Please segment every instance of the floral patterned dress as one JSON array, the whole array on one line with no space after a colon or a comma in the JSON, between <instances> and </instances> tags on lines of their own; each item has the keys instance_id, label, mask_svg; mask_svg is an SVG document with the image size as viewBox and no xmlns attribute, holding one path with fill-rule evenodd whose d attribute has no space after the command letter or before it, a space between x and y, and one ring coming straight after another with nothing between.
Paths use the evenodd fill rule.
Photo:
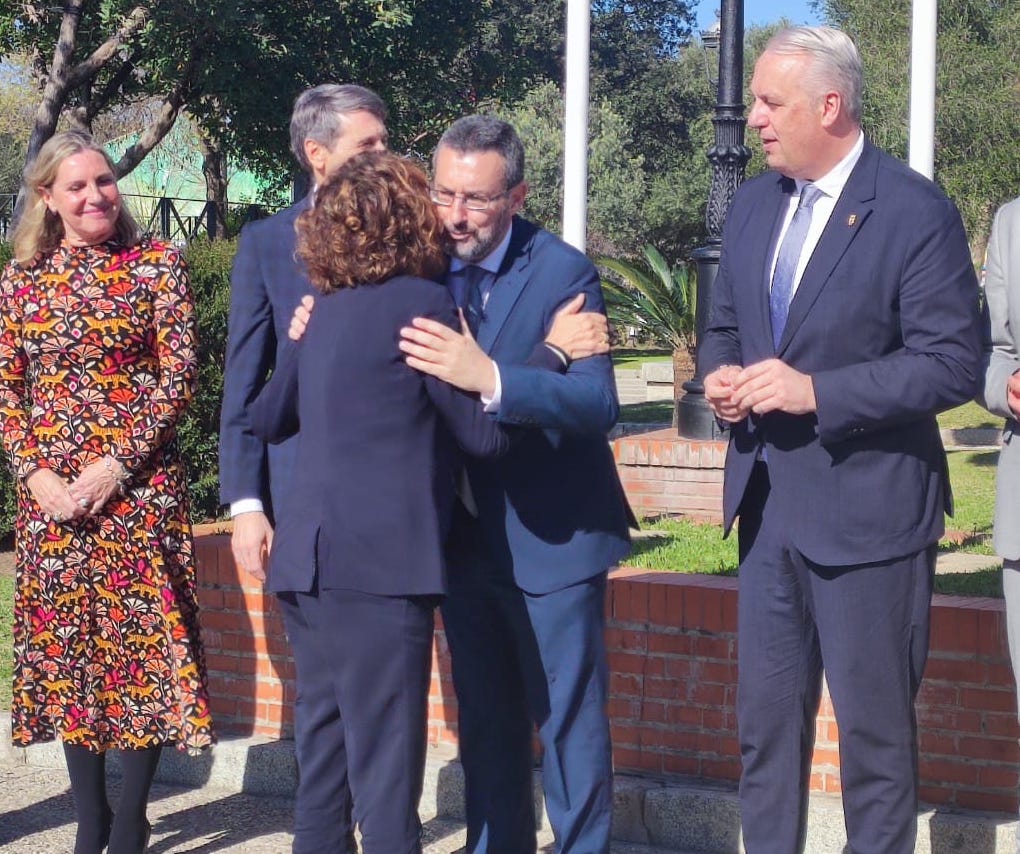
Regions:
<instances>
[{"instance_id":1,"label":"floral patterned dress","mask_svg":"<svg viewBox=\"0 0 1020 854\"><path fill-rule=\"evenodd\" d=\"M196 370L194 306L182 260L174 248L146 239L129 248L111 242L87 247L62 246L34 265L9 264L0 280L0 430L17 479L16 580L14 626L13 742L19 746L56 738L100 752L107 748L140 749L170 743L195 752L213 742L202 645L199 636L195 575L185 473L175 443L175 425L193 393ZM37 467L49 467L70 483L84 467L108 453L118 459L131 478L97 515L62 524L43 513L22 480Z\"/></svg>"}]
</instances>

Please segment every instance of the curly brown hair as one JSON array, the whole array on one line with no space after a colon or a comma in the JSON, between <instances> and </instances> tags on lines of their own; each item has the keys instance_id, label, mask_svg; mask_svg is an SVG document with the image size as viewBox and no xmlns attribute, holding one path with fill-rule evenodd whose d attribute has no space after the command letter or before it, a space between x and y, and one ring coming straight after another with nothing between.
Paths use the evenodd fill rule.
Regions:
<instances>
[{"instance_id":1,"label":"curly brown hair","mask_svg":"<svg viewBox=\"0 0 1020 854\"><path fill-rule=\"evenodd\" d=\"M398 275L412 275L437 280L445 273L449 262L441 246L443 227L429 198L427 177L420 167L408 160L388 152L368 152L354 157L342 165L328 181L317 189L314 205L297 219L297 254L306 266L310 281L321 293L329 293L340 288L381 282Z\"/></svg>"}]
</instances>

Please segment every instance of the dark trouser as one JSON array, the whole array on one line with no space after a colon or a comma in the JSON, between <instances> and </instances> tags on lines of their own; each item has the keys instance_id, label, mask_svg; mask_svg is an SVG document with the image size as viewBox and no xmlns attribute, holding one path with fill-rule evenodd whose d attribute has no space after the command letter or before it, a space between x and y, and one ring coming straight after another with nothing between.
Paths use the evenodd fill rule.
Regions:
<instances>
[{"instance_id":1,"label":"dark trouser","mask_svg":"<svg viewBox=\"0 0 1020 854\"><path fill-rule=\"evenodd\" d=\"M140 854L145 851L150 829L146 816L148 796L161 753L161 747L138 750L121 750L122 788L115 815L111 810L107 800L105 769L106 754L93 752L84 746L64 744L64 750L78 821L74 854L98 854L109 845L109 854Z\"/></svg>"},{"instance_id":2,"label":"dark trouser","mask_svg":"<svg viewBox=\"0 0 1020 854\"><path fill-rule=\"evenodd\" d=\"M741 553L738 617L739 669L737 716L743 766L740 791L744 843L748 854L790 854L803 850L814 729L821 691L823 666L840 734L841 781L849 850L855 854L912 854L915 845L918 780L915 700L927 658L935 547L894 560L856 566L830 567L813 564L791 546L786 532L770 513L767 472L759 464L741 510Z\"/></svg>"},{"instance_id":3,"label":"dark trouser","mask_svg":"<svg viewBox=\"0 0 1020 854\"><path fill-rule=\"evenodd\" d=\"M427 705L434 619L435 597L386 597L346 590L328 590L304 594L282 593L279 598L296 665L295 731L299 778L295 807L294 854L353 851L351 817L360 829L364 854L410 854L421 851L418 805L422 790L426 744Z\"/></svg>"},{"instance_id":4,"label":"dark trouser","mask_svg":"<svg viewBox=\"0 0 1020 854\"><path fill-rule=\"evenodd\" d=\"M608 721L605 712L607 676L604 636L605 575L544 595L531 595L510 584L479 584L477 576L461 586L451 579L451 592L441 610L452 657L454 682L458 701L460 754L465 774L468 850L472 854L524 854L537 850L532 781L532 737L536 722L543 747L543 783L549 820L556 836L556 852L608 853L612 807L612 771Z\"/></svg>"}]
</instances>

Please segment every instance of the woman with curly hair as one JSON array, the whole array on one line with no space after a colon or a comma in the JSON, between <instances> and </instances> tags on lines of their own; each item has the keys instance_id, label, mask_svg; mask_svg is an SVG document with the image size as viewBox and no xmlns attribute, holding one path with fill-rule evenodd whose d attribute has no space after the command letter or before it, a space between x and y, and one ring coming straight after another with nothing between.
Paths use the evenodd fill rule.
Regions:
<instances>
[{"instance_id":1,"label":"woman with curly hair","mask_svg":"<svg viewBox=\"0 0 1020 854\"><path fill-rule=\"evenodd\" d=\"M429 198L426 177L418 167L390 153L368 153L348 161L316 194L315 205L298 220L297 251L320 295L301 342L290 341L271 380L249 410L254 431L269 442L282 441L300 428L297 463L287 504L279 512L266 585L279 597L297 669L297 752L300 774L296 806L294 851L347 850L343 793L348 782L364 853L392 854L421 851L418 805L423 780L434 607L446 589L443 547L452 511L461 451L485 457L507 451L509 438L484 411L478 399L408 367L398 347L399 330L417 316L428 316L459 329L453 299L439 280L448 265L441 244L442 227Z\"/></svg>"},{"instance_id":2,"label":"woman with curly hair","mask_svg":"<svg viewBox=\"0 0 1020 854\"><path fill-rule=\"evenodd\" d=\"M15 475L17 492L12 733L17 746L58 739L63 743L78 820L74 854L135 854L145 849L149 833L145 804L163 744L195 752L212 744L212 731L198 618L187 483L175 439L176 425L192 395L197 371L194 306L186 269L176 249L142 236L122 203L110 158L88 134L71 130L51 137L26 174L26 210L14 233L15 257L0 278L0 430ZM107 801L104 760L109 749L119 750L124 784L114 815Z\"/></svg>"}]
</instances>

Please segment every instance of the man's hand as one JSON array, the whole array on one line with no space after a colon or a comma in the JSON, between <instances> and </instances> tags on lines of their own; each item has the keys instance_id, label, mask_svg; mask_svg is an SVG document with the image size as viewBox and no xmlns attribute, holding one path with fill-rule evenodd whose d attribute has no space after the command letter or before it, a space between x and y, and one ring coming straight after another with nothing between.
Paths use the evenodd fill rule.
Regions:
<instances>
[{"instance_id":1,"label":"man's hand","mask_svg":"<svg viewBox=\"0 0 1020 854\"><path fill-rule=\"evenodd\" d=\"M585 293L579 293L555 313L552 325L545 339L546 343L554 345L565 352L572 361L609 352L610 344L607 316L597 312L581 312L585 302Z\"/></svg>"},{"instance_id":2,"label":"man's hand","mask_svg":"<svg viewBox=\"0 0 1020 854\"><path fill-rule=\"evenodd\" d=\"M304 295L297 307L296 307L288 328L288 337L294 341L299 341L303 336L306 330L314 304L314 298L310 295Z\"/></svg>"},{"instance_id":3,"label":"man's hand","mask_svg":"<svg viewBox=\"0 0 1020 854\"><path fill-rule=\"evenodd\" d=\"M231 541L231 548L236 564L247 573L260 582L264 582L266 578L265 569L273 538L273 529L266 515L260 511L253 511L239 514L233 518L233 531Z\"/></svg>"},{"instance_id":4,"label":"man's hand","mask_svg":"<svg viewBox=\"0 0 1020 854\"><path fill-rule=\"evenodd\" d=\"M1016 371L1010 376L1007 382L1007 403L1015 418L1020 418L1020 371Z\"/></svg>"},{"instance_id":5,"label":"man's hand","mask_svg":"<svg viewBox=\"0 0 1020 854\"><path fill-rule=\"evenodd\" d=\"M744 419L750 412L749 408L740 405L734 398L734 382L741 372L741 368L733 365L722 365L704 378L704 387L706 401L716 417L729 423L735 423Z\"/></svg>"},{"instance_id":6,"label":"man's hand","mask_svg":"<svg viewBox=\"0 0 1020 854\"><path fill-rule=\"evenodd\" d=\"M791 414L800 415L816 411L816 402L811 376L797 371L778 359L772 358L742 369L733 381L732 401L741 409L749 409L759 415L774 411L781 411Z\"/></svg>"},{"instance_id":7,"label":"man's hand","mask_svg":"<svg viewBox=\"0 0 1020 854\"><path fill-rule=\"evenodd\" d=\"M491 398L495 390L495 370L493 361L477 345L460 311L461 332L457 332L439 322L425 318L413 318L412 326L402 328L399 348L407 355L406 362L410 367L438 378L456 387L469 392L476 392L487 398Z\"/></svg>"}]
</instances>

